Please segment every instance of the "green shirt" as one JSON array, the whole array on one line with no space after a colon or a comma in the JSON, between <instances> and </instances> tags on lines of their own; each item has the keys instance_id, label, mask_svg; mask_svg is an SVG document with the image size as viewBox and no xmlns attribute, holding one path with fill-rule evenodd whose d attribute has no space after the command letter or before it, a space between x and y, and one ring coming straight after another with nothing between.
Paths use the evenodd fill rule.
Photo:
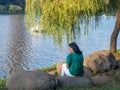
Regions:
<instances>
[{"instance_id":1,"label":"green shirt","mask_svg":"<svg viewBox=\"0 0 120 90\"><path fill-rule=\"evenodd\" d=\"M69 66L69 70L72 75L77 76L83 76L84 72L83 65L84 58L82 54L78 54L73 52L74 53L70 53L67 57L66 62Z\"/></svg>"}]
</instances>

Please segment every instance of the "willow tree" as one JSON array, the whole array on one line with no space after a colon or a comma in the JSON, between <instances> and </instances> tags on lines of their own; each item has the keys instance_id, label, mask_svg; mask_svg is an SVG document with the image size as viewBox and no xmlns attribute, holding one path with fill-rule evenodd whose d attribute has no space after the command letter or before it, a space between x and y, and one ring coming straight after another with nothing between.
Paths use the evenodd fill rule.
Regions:
<instances>
[{"instance_id":1,"label":"willow tree","mask_svg":"<svg viewBox=\"0 0 120 90\"><path fill-rule=\"evenodd\" d=\"M120 0L85 0L26 0L26 23L28 27L29 28L36 25L37 24L39 24L39 28L40 32L41 30L45 32L44 34L52 35L54 40L60 43L61 43L63 35L64 36L66 36L66 38L71 38L73 37L75 32L74 27L77 27L78 29L77 33L78 31L79 33L79 27L81 24L81 23L79 19L87 20L85 19L89 18L94 15L107 12L110 12L117 8L118 8ZM112 47L110 51L114 52L113 48L117 48L115 46L111 44L111 48ZM112 42L114 40L118 38L116 38L115 39L111 39ZM83 16L82 17L82 18L79 17ZM114 36L113 34L112 36Z\"/></svg>"}]
</instances>

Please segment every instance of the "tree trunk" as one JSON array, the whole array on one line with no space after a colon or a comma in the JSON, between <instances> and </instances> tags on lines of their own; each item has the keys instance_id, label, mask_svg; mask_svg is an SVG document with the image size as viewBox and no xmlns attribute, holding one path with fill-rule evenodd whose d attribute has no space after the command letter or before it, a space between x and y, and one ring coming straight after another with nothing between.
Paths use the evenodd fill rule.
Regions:
<instances>
[{"instance_id":1,"label":"tree trunk","mask_svg":"<svg viewBox=\"0 0 120 90\"><path fill-rule=\"evenodd\" d=\"M115 26L113 32L111 36L110 43L110 52L114 54L116 52L117 44L117 39L120 29L120 7L119 7L117 16Z\"/></svg>"}]
</instances>

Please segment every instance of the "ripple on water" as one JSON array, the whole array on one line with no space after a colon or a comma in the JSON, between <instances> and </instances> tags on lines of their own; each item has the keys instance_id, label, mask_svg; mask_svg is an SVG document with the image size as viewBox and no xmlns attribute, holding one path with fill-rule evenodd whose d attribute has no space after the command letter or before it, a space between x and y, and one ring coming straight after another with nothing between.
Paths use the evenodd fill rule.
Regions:
<instances>
[{"instance_id":1,"label":"ripple on water","mask_svg":"<svg viewBox=\"0 0 120 90\"><path fill-rule=\"evenodd\" d=\"M43 38L42 34L35 38L32 38L32 36L26 29L24 23L24 16L22 15L0 15L0 39L0 77L7 76L12 71L18 71L22 69L24 69L26 70L30 68L36 68L45 67L56 63L60 61L64 61L66 58L67 53L68 55L68 49L67 40L63 38L62 47L61 49L57 44L55 47L54 42L52 36L46 36L46 39ZM115 16L111 16L111 18L107 19L107 17L101 17L101 23L99 27L93 28L92 29L92 25L96 25L94 21L91 21L89 27L89 31L88 35L84 35L84 27L83 29L81 25L81 35L78 35L76 39L76 41L80 48L83 52L84 56L85 56L97 50L108 49L109 49L109 42L110 36L113 30L115 21ZM119 39L120 41L120 36L119 34L118 41L118 48L120 48L120 44Z\"/></svg>"}]
</instances>

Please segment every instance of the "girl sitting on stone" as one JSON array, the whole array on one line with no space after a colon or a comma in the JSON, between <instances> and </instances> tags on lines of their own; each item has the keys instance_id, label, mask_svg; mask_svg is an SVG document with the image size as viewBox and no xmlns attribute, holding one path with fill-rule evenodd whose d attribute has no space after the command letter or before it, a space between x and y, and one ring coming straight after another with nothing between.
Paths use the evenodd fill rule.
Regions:
<instances>
[{"instance_id":1,"label":"girl sitting on stone","mask_svg":"<svg viewBox=\"0 0 120 90\"><path fill-rule=\"evenodd\" d=\"M79 76L83 76L84 72L83 65L84 58L82 52L79 48L77 44L75 42L71 42L73 43L70 43L68 48L69 50L68 49L69 53L66 59L66 64L65 62L62 66L61 76L72 76L70 77Z\"/></svg>"}]
</instances>

